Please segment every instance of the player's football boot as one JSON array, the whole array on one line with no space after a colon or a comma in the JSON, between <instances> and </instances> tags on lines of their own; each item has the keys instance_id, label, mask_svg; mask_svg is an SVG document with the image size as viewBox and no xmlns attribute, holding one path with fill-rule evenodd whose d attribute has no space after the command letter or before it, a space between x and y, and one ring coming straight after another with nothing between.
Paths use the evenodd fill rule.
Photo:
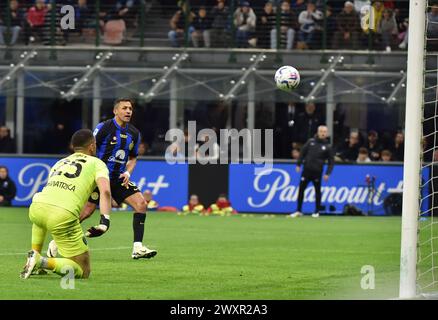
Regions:
<instances>
[{"instance_id":1,"label":"player's football boot","mask_svg":"<svg viewBox=\"0 0 438 320\"><path fill-rule=\"evenodd\" d=\"M135 259L145 258L148 259L153 258L157 253L157 251L156 250L152 250L146 247L147 246L141 246L143 247L134 248L133 252L132 253L132 258Z\"/></svg>"},{"instance_id":2,"label":"player's football boot","mask_svg":"<svg viewBox=\"0 0 438 320\"><path fill-rule=\"evenodd\" d=\"M25 266L24 266L23 270L20 275L21 278L26 279L31 275L34 270L34 269L38 267L38 264L41 258L40 254L36 251L32 250L28 252L28 254L27 261Z\"/></svg>"},{"instance_id":3,"label":"player's football boot","mask_svg":"<svg viewBox=\"0 0 438 320\"><path fill-rule=\"evenodd\" d=\"M55 241L53 240L51 240L48 247L47 254L46 252L47 257L51 258L55 258L56 257L58 253L58 249Z\"/></svg>"},{"instance_id":4,"label":"player's football boot","mask_svg":"<svg viewBox=\"0 0 438 320\"><path fill-rule=\"evenodd\" d=\"M291 214L289 215L293 218L296 218L304 215L303 214L303 213L299 211L295 211L297 212Z\"/></svg>"},{"instance_id":5,"label":"player's football boot","mask_svg":"<svg viewBox=\"0 0 438 320\"><path fill-rule=\"evenodd\" d=\"M319 217L319 213L313 213L312 216L314 218L318 218Z\"/></svg>"}]
</instances>

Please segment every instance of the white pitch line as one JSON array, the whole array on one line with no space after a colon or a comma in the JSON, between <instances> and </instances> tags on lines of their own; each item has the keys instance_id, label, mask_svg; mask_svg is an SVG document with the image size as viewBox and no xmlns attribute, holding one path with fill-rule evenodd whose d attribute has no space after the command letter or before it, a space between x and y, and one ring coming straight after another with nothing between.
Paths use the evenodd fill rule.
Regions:
<instances>
[{"instance_id":1,"label":"white pitch line","mask_svg":"<svg viewBox=\"0 0 438 320\"><path fill-rule=\"evenodd\" d=\"M114 247L112 248L102 248L90 249L91 252L98 251L112 251L119 250L132 249L132 247ZM26 252L22 252L20 253L0 253L0 256L13 256L22 255L26 255Z\"/></svg>"}]
</instances>

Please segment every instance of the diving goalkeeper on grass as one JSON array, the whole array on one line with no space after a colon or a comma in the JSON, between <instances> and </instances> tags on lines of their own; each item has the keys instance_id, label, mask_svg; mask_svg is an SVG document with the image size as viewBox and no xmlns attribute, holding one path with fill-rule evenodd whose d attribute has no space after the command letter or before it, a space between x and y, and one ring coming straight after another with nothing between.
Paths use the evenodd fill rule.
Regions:
<instances>
[{"instance_id":1,"label":"diving goalkeeper on grass","mask_svg":"<svg viewBox=\"0 0 438 320\"><path fill-rule=\"evenodd\" d=\"M22 278L26 279L35 271L39 269L51 270L63 276L68 266L73 270L76 278L88 278L90 271L90 260L88 248L79 220L80 213L90 195L97 185L100 192L100 205L101 217L99 225L88 229L86 236L91 237L99 236L107 231L110 225L111 195L108 169L104 162L95 157L96 151L96 142L91 130L83 129L78 131L72 136L71 143L75 153L59 161L52 167L47 184L42 191L34 195L29 211L29 217L32 224L32 249L28 254L27 262L21 274ZM51 234L57 244L59 253L65 258L47 258L40 255L47 232Z\"/></svg>"}]
</instances>

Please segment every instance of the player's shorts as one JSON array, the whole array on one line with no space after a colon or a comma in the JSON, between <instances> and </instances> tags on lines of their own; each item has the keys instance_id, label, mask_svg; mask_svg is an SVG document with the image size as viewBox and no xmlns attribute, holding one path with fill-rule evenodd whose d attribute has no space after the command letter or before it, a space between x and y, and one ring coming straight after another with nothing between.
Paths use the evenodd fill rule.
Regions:
<instances>
[{"instance_id":1,"label":"player's shorts","mask_svg":"<svg viewBox=\"0 0 438 320\"><path fill-rule=\"evenodd\" d=\"M35 228L39 228L44 230L50 232L57 245L59 253L66 258L77 256L88 251L88 246L85 238L78 218L72 213L62 208L48 204L42 203L32 203L29 210L29 217Z\"/></svg>"},{"instance_id":2,"label":"player's shorts","mask_svg":"<svg viewBox=\"0 0 438 320\"><path fill-rule=\"evenodd\" d=\"M116 201L118 205L122 204L126 198L140 191L137 186L133 182L129 182L127 186L122 185L124 179L117 179L115 180L110 180L110 185L112 198ZM92 203L99 204L99 197L100 196L98 188L96 188L91 195L88 201Z\"/></svg>"}]
</instances>

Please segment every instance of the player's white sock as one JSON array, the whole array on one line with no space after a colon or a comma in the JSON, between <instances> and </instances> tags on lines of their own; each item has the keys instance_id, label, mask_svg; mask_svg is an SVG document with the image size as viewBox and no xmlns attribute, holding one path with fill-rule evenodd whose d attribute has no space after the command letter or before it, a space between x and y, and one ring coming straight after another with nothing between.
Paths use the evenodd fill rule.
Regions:
<instances>
[{"instance_id":1,"label":"player's white sock","mask_svg":"<svg viewBox=\"0 0 438 320\"><path fill-rule=\"evenodd\" d=\"M133 250L135 251L141 249L143 247L142 242L134 242L133 245Z\"/></svg>"}]
</instances>

